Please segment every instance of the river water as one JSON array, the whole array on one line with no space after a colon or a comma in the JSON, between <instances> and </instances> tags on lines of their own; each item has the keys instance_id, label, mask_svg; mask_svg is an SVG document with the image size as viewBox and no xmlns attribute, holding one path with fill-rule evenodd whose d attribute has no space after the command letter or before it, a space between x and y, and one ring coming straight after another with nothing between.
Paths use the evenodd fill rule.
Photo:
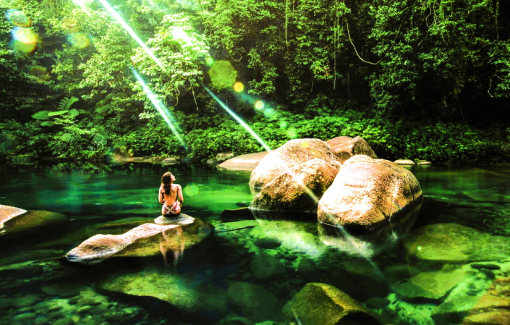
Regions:
<instances>
[{"instance_id":1,"label":"river water","mask_svg":"<svg viewBox=\"0 0 510 325\"><path fill-rule=\"evenodd\" d=\"M3 166L1 170L0 204L26 209L57 212L65 215L65 220L52 229L25 232L15 237L0 236L0 324L300 324L299 319L289 320L280 314L284 305L309 282L331 284L351 295L384 324L475 324L476 318L499 317L507 322L510 318L501 304L510 307L510 300L502 290L493 295L495 283L510 283L510 252L498 246L498 256L477 257L452 238L447 238L450 251L470 258L426 258L406 248L403 238L395 238L392 244L371 251L362 245L349 249L324 236L315 220L257 220L245 210L227 213L222 212L248 206L254 196L248 188L249 172L232 172L196 167L169 167L147 164L137 164L102 166L58 165L16 167ZM424 227L439 229L446 224L453 237L462 232L465 240L484 238L482 244L489 252L492 241L500 243L510 237L510 166L415 166L410 169L418 178L425 197L420 214L411 232ZM149 223L160 214L157 193L161 175L170 169L184 190L185 204L182 212L210 223L215 229L212 237L179 256L169 265L163 257L131 259L113 259L92 265L82 265L65 261L62 257L87 238L97 233L102 225L127 220L145 220ZM124 287L137 286L136 290L117 292L105 290L104 282L113 275L130 279ZM156 297L162 292L171 292L182 299L175 307L147 295ZM411 285L428 276L426 282L439 281L438 285L424 294ZM478 303L490 294L504 303L477 308ZM466 307L454 303L464 296L476 302ZM426 243L417 248L426 252Z\"/></svg>"}]
</instances>

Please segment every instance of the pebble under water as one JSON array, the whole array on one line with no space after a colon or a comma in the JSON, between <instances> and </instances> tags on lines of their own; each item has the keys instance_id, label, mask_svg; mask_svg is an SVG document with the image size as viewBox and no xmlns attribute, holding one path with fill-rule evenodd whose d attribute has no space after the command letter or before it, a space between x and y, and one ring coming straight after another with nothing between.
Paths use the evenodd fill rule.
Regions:
<instances>
[{"instance_id":1,"label":"pebble under water","mask_svg":"<svg viewBox=\"0 0 510 325\"><path fill-rule=\"evenodd\" d=\"M289 319L283 311L285 306L307 283L316 282L333 285L351 296L368 309L382 324L510 324L510 166L415 166L410 169L418 178L425 197L419 216L409 234L399 238L392 238L382 246L326 235L316 220L291 219L256 220L246 208L254 196L248 188L249 172L232 172L196 167L169 167L148 164L109 166L74 166L62 164L43 166L3 167L1 171L0 204L18 207L27 210L39 210L63 213L65 221L53 227L26 231L15 236L0 234L0 324L301 324L299 319ZM139 221L152 222L160 213L157 195L161 174L170 170L184 191L185 203L182 212L214 225L214 233L201 243L183 251L177 250L147 258L111 258L97 264L83 265L64 260L66 253L108 225Z\"/></svg>"}]
</instances>

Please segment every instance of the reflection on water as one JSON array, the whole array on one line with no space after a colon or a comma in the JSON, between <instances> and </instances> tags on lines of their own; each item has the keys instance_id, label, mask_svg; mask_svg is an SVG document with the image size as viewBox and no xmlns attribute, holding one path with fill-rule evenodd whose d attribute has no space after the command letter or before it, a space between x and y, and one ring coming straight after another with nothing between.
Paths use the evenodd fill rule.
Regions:
<instances>
[{"instance_id":1,"label":"reflection on water","mask_svg":"<svg viewBox=\"0 0 510 325\"><path fill-rule=\"evenodd\" d=\"M371 237L346 235L305 218L255 218L244 209L253 198L248 186L249 172L236 173L187 167L172 168L150 165L133 165L81 168L72 168L61 165L1 169L0 204L31 210L44 210L65 214L58 225L17 236L0 236L0 323L43 324L60 322L64 324L254 324L271 320L275 325L299 322L284 312L286 304L310 282L329 284L350 295L384 324L477 324L510 320L510 314L505 306L510 306L510 166L450 167L415 167L411 169L420 182L425 197L418 217L403 218L398 226ZM121 235L133 224L152 223L159 214L157 195L161 173L171 170L183 188L187 205L183 212L215 226L214 235L209 237L210 228L196 227L197 237L209 239L201 243L186 235L186 225L162 231L152 249L158 254L142 258L127 257L111 259L89 266L68 262L62 257L85 240L97 234Z\"/></svg>"}]
</instances>

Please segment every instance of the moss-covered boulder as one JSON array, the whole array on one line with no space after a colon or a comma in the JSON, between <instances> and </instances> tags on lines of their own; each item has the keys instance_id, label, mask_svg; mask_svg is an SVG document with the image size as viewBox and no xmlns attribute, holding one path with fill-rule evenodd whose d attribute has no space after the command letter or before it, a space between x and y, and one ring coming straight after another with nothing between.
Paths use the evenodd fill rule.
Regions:
<instances>
[{"instance_id":1,"label":"moss-covered boulder","mask_svg":"<svg viewBox=\"0 0 510 325\"><path fill-rule=\"evenodd\" d=\"M341 163L345 162L348 159L355 155L366 155L372 158L376 159L377 157L371 148L365 140L358 136L358 137L353 138L346 136L340 136L327 141L326 142L332 149L339 159Z\"/></svg>"},{"instance_id":2,"label":"moss-covered boulder","mask_svg":"<svg viewBox=\"0 0 510 325\"><path fill-rule=\"evenodd\" d=\"M265 185L253 200L250 206L250 210L262 210L291 212L295 211L300 212L316 212L318 201L333 182L338 172L338 168L324 160L320 159L314 159L293 167L283 172Z\"/></svg>"},{"instance_id":3,"label":"moss-covered boulder","mask_svg":"<svg viewBox=\"0 0 510 325\"><path fill-rule=\"evenodd\" d=\"M183 225L175 224L160 225L151 223L145 223L134 228L132 223L116 225L111 229L113 233L118 233L119 229L132 228L128 231L120 234L112 235L96 235L86 240L72 250L67 253L66 257L69 261L90 264L100 262L107 258L116 257L147 257L161 254L166 258L167 252L181 252L194 246L199 243L212 233L214 227L206 222L195 218L193 223Z\"/></svg>"},{"instance_id":4,"label":"moss-covered boulder","mask_svg":"<svg viewBox=\"0 0 510 325\"><path fill-rule=\"evenodd\" d=\"M266 156L253 171L250 177L249 186L253 189L260 189L281 174L298 165L314 159L321 159L334 166L340 167L338 159L330 147L324 141L317 139L296 139L289 141Z\"/></svg>"},{"instance_id":5,"label":"moss-covered boulder","mask_svg":"<svg viewBox=\"0 0 510 325\"><path fill-rule=\"evenodd\" d=\"M420 185L416 178L410 171L387 160L375 159L365 155L356 155L346 161L342 166L333 183L324 194L319 202L318 209L318 218L319 222L330 225L337 226L362 232L378 231L382 228L397 224L403 219L409 218L409 214L417 214L423 197Z\"/></svg>"},{"instance_id":6,"label":"moss-covered boulder","mask_svg":"<svg viewBox=\"0 0 510 325\"><path fill-rule=\"evenodd\" d=\"M368 310L351 297L335 287L327 284L319 283L308 283L284 306L283 313L288 320L293 320L298 319L301 324L341 325L353 324L376 325L382 324L375 317L370 314Z\"/></svg>"},{"instance_id":7,"label":"moss-covered boulder","mask_svg":"<svg viewBox=\"0 0 510 325\"><path fill-rule=\"evenodd\" d=\"M281 307L282 305L278 298L270 292L262 287L251 283L243 282L235 282L229 286L227 294L227 301L239 315L250 319L255 322L261 322L271 320L276 321L281 319Z\"/></svg>"}]
</instances>

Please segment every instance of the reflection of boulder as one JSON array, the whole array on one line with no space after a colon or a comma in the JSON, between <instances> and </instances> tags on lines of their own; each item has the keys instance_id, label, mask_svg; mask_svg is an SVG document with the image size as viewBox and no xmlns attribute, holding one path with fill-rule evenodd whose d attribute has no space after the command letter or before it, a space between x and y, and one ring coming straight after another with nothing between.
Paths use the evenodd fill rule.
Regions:
<instances>
[{"instance_id":1,"label":"reflection of boulder","mask_svg":"<svg viewBox=\"0 0 510 325\"><path fill-rule=\"evenodd\" d=\"M423 197L420 186L415 176L409 171L389 161L380 159L376 160L364 155L356 155L346 161L343 165L333 183L320 200L318 208L318 222L360 231L361 232L374 231L397 223L409 213L416 213L415 207L420 205Z\"/></svg>"},{"instance_id":2,"label":"reflection of boulder","mask_svg":"<svg viewBox=\"0 0 510 325\"><path fill-rule=\"evenodd\" d=\"M324 160L318 159L313 159L288 169L284 171L279 175L274 178L263 187L250 206L251 210L264 210L283 211L290 212L294 211L301 212L316 212L318 201L331 184L338 172L337 168Z\"/></svg>"},{"instance_id":3,"label":"reflection of boulder","mask_svg":"<svg viewBox=\"0 0 510 325\"><path fill-rule=\"evenodd\" d=\"M145 223L119 235L96 235L86 240L77 247L67 253L66 257L70 261L83 263L85 264L96 263L110 257L139 257L152 256L162 254L166 257L166 252L162 251L165 247L169 249L173 247L179 250L182 245L183 249L187 249L197 244L207 237L211 233L213 228L209 223L196 219L193 223L184 225L161 225ZM132 224L120 224L121 229L134 226ZM118 233L119 229L110 229L114 232Z\"/></svg>"},{"instance_id":4,"label":"reflection of boulder","mask_svg":"<svg viewBox=\"0 0 510 325\"><path fill-rule=\"evenodd\" d=\"M415 229L405 238L404 243L409 261L414 263L417 262L463 263L475 261L493 261L507 258L507 249L510 245L510 238L501 236L493 236L475 229L461 225L447 223L449 224L435 224L422 227Z\"/></svg>"},{"instance_id":5,"label":"reflection of boulder","mask_svg":"<svg viewBox=\"0 0 510 325\"><path fill-rule=\"evenodd\" d=\"M358 136L358 137L353 138L346 136L340 136L327 141L326 142L332 149L342 163L351 157L355 155L366 155L372 158L376 159L378 157L376 155L365 140Z\"/></svg>"},{"instance_id":6,"label":"reflection of boulder","mask_svg":"<svg viewBox=\"0 0 510 325\"><path fill-rule=\"evenodd\" d=\"M381 324L378 320L371 315L368 310L351 297L337 288L330 285L319 283L309 283L300 291L284 306L283 312L287 320L293 320L298 319L300 324L319 324L323 325L346 324L362 324L366 325Z\"/></svg>"},{"instance_id":7,"label":"reflection of boulder","mask_svg":"<svg viewBox=\"0 0 510 325\"><path fill-rule=\"evenodd\" d=\"M318 139L297 139L289 141L266 156L252 173L249 182L250 188L255 189L261 188L270 182L279 175L287 171L295 166L300 165L310 160L317 159L321 159L334 166L339 166L338 158L326 143Z\"/></svg>"},{"instance_id":8,"label":"reflection of boulder","mask_svg":"<svg viewBox=\"0 0 510 325\"><path fill-rule=\"evenodd\" d=\"M349 259L341 262L328 269L329 277L330 280L333 285L354 298L360 300L365 300L372 297L385 297L389 292L389 286L386 280L378 268L368 260L355 258L357 259Z\"/></svg>"},{"instance_id":9,"label":"reflection of boulder","mask_svg":"<svg viewBox=\"0 0 510 325\"><path fill-rule=\"evenodd\" d=\"M236 282L229 286L227 294L227 300L234 308L239 315L246 317L256 322L260 322L270 320L278 320L281 318L280 313L281 304L277 297L262 287L254 284L243 282Z\"/></svg>"}]
</instances>

